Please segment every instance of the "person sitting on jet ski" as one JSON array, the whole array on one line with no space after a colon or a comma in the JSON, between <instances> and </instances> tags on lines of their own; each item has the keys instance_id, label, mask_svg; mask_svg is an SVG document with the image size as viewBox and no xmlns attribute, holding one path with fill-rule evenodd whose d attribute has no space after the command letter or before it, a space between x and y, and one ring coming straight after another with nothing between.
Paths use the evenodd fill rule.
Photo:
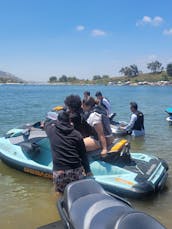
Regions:
<instances>
[{"instance_id":1,"label":"person sitting on jet ski","mask_svg":"<svg viewBox=\"0 0 172 229\"><path fill-rule=\"evenodd\" d=\"M84 112L82 108L82 104L80 96L71 94L65 98L64 105L65 103L65 109L68 109L70 112L70 119L72 123L73 124L75 129L79 131L83 137L84 138L89 136L92 135L92 129L85 120L84 117Z\"/></svg>"},{"instance_id":2,"label":"person sitting on jet ski","mask_svg":"<svg viewBox=\"0 0 172 229\"><path fill-rule=\"evenodd\" d=\"M77 95L71 95L67 97L66 98L64 102L70 111L71 115L70 117L75 129L79 130L80 132L83 136L87 152L99 149L102 147L101 156L105 156L107 152L107 145L111 144L113 140L113 139L110 126L109 119L107 116L106 112L102 107L94 105L96 104L95 99L91 97L86 101L84 101L83 108L82 110L81 105L81 100L79 96Z\"/></svg>"},{"instance_id":3,"label":"person sitting on jet ski","mask_svg":"<svg viewBox=\"0 0 172 229\"><path fill-rule=\"evenodd\" d=\"M111 105L108 99L103 96L101 92L102 91L97 91L95 95L96 96L99 103L99 105L103 106L104 107L106 111L108 116L110 117L111 115Z\"/></svg>"},{"instance_id":4,"label":"person sitting on jet ski","mask_svg":"<svg viewBox=\"0 0 172 229\"><path fill-rule=\"evenodd\" d=\"M121 126L120 128L126 130L129 134L130 132L132 136L141 136L145 135L144 124L144 116L142 112L138 111L138 106L136 102L130 102L130 109L132 113L131 118L129 124L124 127Z\"/></svg>"},{"instance_id":5,"label":"person sitting on jet ski","mask_svg":"<svg viewBox=\"0 0 172 229\"><path fill-rule=\"evenodd\" d=\"M90 92L88 91L84 91L83 96L84 94L83 101L84 101L88 100L90 96Z\"/></svg>"},{"instance_id":6,"label":"person sitting on jet ski","mask_svg":"<svg viewBox=\"0 0 172 229\"><path fill-rule=\"evenodd\" d=\"M88 100L83 103L83 109L85 113L85 119L89 125L90 126L94 129L95 133L94 135L90 137L84 138L84 142L87 150L88 151L96 150L102 148L101 152L101 156L106 156L106 155L108 152L107 147L113 142L114 138L112 135L112 132L110 126L110 121L106 111L102 106L98 105L96 105L96 102L94 98L92 97L91 96Z\"/></svg>"}]
</instances>

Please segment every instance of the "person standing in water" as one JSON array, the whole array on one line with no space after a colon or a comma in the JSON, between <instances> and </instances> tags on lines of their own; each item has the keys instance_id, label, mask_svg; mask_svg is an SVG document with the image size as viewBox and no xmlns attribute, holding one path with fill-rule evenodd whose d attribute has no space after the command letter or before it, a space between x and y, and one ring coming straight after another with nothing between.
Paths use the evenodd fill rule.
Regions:
<instances>
[{"instance_id":1,"label":"person standing in water","mask_svg":"<svg viewBox=\"0 0 172 229\"><path fill-rule=\"evenodd\" d=\"M132 113L129 124L127 126L121 127L120 128L127 131L127 132L131 133L132 136L143 136L145 135L144 120L144 116L142 112L138 110L138 106L136 102L130 102L130 109Z\"/></svg>"},{"instance_id":2,"label":"person standing in water","mask_svg":"<svg viewBox=\"0 0 172 229\"><path fill-rule=\"evenodd\" d=\"M53 161L53 182L55 186L55 191L59 193L63 193L66 186L68 184L71 182L82 179L86 176L92 176L89 164L85 147L82 136L78 131L74 129L70 122L69 113L65 111L61 111L58 115L58 120L50 121L45 122L44 128L50 141L51 148Z\"/></svg>"}]
</instances>

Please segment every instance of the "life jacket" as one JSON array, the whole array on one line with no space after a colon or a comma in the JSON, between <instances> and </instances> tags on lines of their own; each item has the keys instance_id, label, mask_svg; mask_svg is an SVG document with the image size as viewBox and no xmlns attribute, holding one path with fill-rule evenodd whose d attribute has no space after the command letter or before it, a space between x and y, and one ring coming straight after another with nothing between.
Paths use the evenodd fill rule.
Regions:
<instances>
[{"instance_id":1,"label":"life jacket","mask_svg":"<svg viewBox=\"0 0 172 229\"><path fill-rule=\"evenodd\" d=\"M101 98L100 103L99 105L105 109L107 111L105 112L109 111L109 109L103 102L103 98L102 100ZM106 99L110 105L110 103L109 98L108 100L105 96L104 99Z\"/></svg>"},{"instance_id":2,"label":"life jacket","mask_svg":"<svg viewBox=\"0 0 172 229\"><path fill-rule=\"evenodd\" d=\"M133 130L140 130L144 129L144 116L142 112L138 111L137 110L136 116L137 114L137 120L136 120L134 125L132 129Z\"/></svg>"}]
</instances>

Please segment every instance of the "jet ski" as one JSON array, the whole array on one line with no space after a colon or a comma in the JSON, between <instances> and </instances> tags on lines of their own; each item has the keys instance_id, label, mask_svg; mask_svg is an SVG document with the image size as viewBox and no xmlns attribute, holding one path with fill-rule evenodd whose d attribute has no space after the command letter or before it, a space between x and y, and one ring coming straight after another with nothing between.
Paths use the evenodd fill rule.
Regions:
<instances>
[{"instance_id":1,"label":"jet ski","mask_svg":"<svg viewBox=\"0 0 172 229\"><path fill-rule=\"evenodd\" d=\"M109 148L107 156L105 157L100 157L100 150L88 153L91 169L94 175L95 180L102 185L105 189L111 193L116 193L123 196L128 196L134 198L140 198L159 191L163 188L166 182L168 174L168 166L165 161L154 156L140 153L130 153L128 141L124 139L115 139L113 143ZM11 167L22 171L26 173L46 178L52 179L52 159L49 141L44 130L40 128L40 122L33 125L24 125L22 128L12 129L5 134L5 136L0 138L0 159Z\"/></svg>"},{"instance_id":2,"label":"jet ski","mask_svg":"<svg viewBox=\"0 0 172 229\"><path fill-rule=\"evenodd\" d=\"M112 121L110 127L111 125L112 134L117 137L121 137L131 134L125 130L120 128L122 125L123 127L127 125L127 122L123 121L116 122Z\"/></svg>"},{"instance_id":3,"label":"jet ski","mask_svg":"<svg viewBox=\"0 0 172 229\"><path fill-rule=\"evenodd\" d=\"M58 201L57 205L59 214L60 214L63 224L63 228L68 229L95 229L99 228L104 229L109 229L113 228L118 229L131 229L135 228L144 229L165 229L165 227L153 217L143 212L138 211L132 208L130 203L116 195L110 196L94 179L86 179L70 183L66 188L64 193L64 197ZM44 227L39 228L43 229Z\"/></svg>"},{"instance_id":4,"label":"jet ski","mask_svg":"<svg viewBox=\"0 0 172 229\"><path fill-rule=\"evenodd\" d=\"M169 123L169 125L172 125L172 108L168 108L165 110L168 114L169 115L166 119Z\"/></svg>"}]
</instances>

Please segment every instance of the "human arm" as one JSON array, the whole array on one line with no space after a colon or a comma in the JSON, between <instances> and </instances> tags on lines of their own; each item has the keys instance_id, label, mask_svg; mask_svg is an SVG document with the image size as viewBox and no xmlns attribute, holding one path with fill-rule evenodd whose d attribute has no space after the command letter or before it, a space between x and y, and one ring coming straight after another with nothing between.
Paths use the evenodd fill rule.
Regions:
<instances>
[{"instance_id":1,"label":"human arm","mask_svg":"<svg viewBox=\"0 0 172 229\"><path fill-rule=\"evenodd\" d=\"M131 117L130 122L128 123L129 124L123 127L119 127L122 129L126 130L127 131L132 130L133 127L137 119L137 115L136 114L132 114Z\"/></svg>"}]
</instances>

